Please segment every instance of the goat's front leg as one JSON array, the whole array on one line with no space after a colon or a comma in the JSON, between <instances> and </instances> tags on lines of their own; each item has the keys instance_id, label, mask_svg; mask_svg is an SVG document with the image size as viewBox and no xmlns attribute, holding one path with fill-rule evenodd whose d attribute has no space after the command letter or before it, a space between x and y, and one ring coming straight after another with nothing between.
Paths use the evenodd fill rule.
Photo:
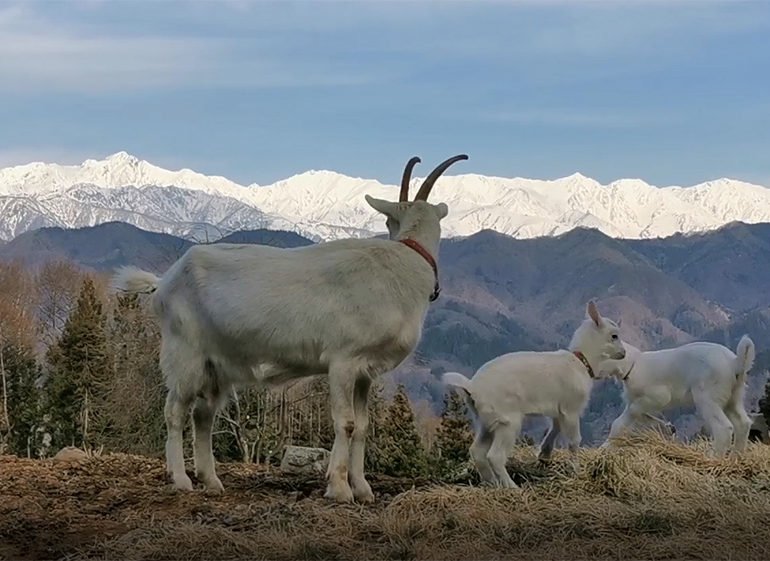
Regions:
<instances>
[{"instance_id":1,"label":"goat's front leg","mask_svg":"<svg viewBox=\"0 0 770 561\"><path fill-rule=\"evenodd\" d=\"M579 447L581 442L580 421L579 415L562 415L559 422L562 432L568 440L568 445L571 457L572 466L575 474L579 472L579 459L578 455Z\"/></svg>"},{"instance_id":2,"label":"goat's front leg","mask_svg":"<svg viewBox=\"0 0 770 561\"><path fill-rule=\"evenodd\" d=\"M368 504L375 500L370 485L366 480L364 472L365 450L365 444L369 421L368 402L369 391L371 384L371 378L366 375L360 375L356 380L354 386L354 408L355 424L351 439L349 480L355 500Z\"/></svg>"},{"instance_id":3,"label":"goat's front leg","mask_svg":"<svg viewBox=\"0 0 770 561\"><path fill-rule=\"evenodd\" d=\"M609 434L606 440L601 446L602 448L606 448L610 446L612 440L626 433L633 422L631 411L628 405L624 410L611 424Z\"/></svg>"},{"instance_id":4,"label":"goat's front leg","mask_svg":"<svg viewBox=\"0 0 770 561\"><path fill-rule=\"evenodd\" d=\"M338 502L353 502L354 498L352 490L348 481L350 456L350 444L356 428L354 405L353 406L355 376L348 365L338 364L330 367L329 375L330 397L331 410L335 433L335 437L326 476L328 482L325 497Z\"/></svg>"},{"instance_id":5,"label":"goat's front leg","mask_svg":"<svg viewBox=\"0 0 770 561\"><path fill-rule=\"evenodd\" d=\"M622 414L612 423L609 435L602 447L608 447L614 439L628 434L641 428L648 426L650 419L649 415L662 411L671 402L671 396L670 392L667 388L660 386L647 388L646 394L628 403Z\"/></svg>"},{"instance_id":6,"label":"goat's front leg","mask_svg":"<svg viewBox=\"0 0 770 561\"><path fill-rule=\"evenodd\" d=\"M546 462L550 460L554 447L557 438L560 433L560 427L558 418L554 417L550 428L548 432L543 439L541 443L537 454L540 461Z\"/></svg>"}]
</instances>

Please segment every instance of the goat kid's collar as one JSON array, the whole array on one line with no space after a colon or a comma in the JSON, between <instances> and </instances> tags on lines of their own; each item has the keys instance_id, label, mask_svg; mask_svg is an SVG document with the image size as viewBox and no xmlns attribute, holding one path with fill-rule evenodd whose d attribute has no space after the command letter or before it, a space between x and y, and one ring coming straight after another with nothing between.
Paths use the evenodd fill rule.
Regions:
<instances>
[{"instance_id":1,"label":"goat kid's collar","mask_svg":"<svg viewBox=\"0 0 770 561\"><path fill-rule=\"evenodd\" d=\"M622 381L627 381L628 378L635 365L635 362L633 362L627 373L623 376Z\"/></svg>"},{"instance_id":2,"label":"goat kid's collar","mask_svg":"<svg viewBox=\"0 0 770 561\"><path fill-rule=\"evenodd\" d=\"M585 356L582 352L578 351L573 351L573 353L583 364L586 368L589 375L592 379L596 377L590 364Z\"/></svg>"},{"instance_id":3,"label":"goat kid's collar","mask_svg":"<svg viewBox=\"0 0 770 561\"><path fill-rule=\"evenodd\" d=\"M413 250L423 257L431 267L433 269L435 282L433 292L429 298L430 303L434 301L438 298L440 291L438 276L437 265L435 260L431 254L418 242L413 239L407 238L398 241Z\"/></svg>"}]
</instances>

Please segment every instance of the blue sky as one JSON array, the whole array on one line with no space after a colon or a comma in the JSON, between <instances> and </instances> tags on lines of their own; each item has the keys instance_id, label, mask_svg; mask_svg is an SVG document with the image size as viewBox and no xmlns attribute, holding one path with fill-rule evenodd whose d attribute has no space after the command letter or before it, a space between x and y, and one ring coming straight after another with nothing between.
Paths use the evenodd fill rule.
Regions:
<instances>
[{"instance_id":1,"label":"blue sky","mask_svg":"<svg viewBox=\"0 0 770 561\"><path fill-rule=\"evenodd\" d=\"M635 176L658 185L689 184L724 176L770 185L770 1L497 1L374 1L120 0L0 0L0 167L36 160L76 163L124 150L163 166L223 175L243 183L265 184L310 169L324 169L396 183L407 158L420 154L426 167L458 152L471 157L454 171L506 176L553 178L580 172L604 182Z\"/></svg>"}]
</instances>

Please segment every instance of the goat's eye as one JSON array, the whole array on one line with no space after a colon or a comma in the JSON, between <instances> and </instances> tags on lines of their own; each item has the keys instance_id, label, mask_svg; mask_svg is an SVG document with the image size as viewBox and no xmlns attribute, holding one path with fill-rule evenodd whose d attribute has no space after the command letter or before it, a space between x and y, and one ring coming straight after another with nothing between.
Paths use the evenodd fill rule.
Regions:
<instances>
[{"instance_id":1,"label":"goat's eye","mask_svg":"<svg viewBox=\"0 0 770 561\"><path fill-rule=\"evenodd\" d=\"M611 335L612 340L618 340L619 336L616 334L612 334L612 337Z\"/></svg>"}]
</instances>

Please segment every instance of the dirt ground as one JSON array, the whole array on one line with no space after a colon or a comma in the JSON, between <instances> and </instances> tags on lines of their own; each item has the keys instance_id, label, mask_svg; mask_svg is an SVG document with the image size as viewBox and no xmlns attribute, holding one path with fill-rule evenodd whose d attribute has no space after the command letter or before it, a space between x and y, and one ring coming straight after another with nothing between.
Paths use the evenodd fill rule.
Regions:
<instances>
[{"instance_id":1,"label":"dirt ground","mask_svg":"<svg viewBox=\"0 0 770 561\"><path fill-rule=\"evenodd\" d=\"M697 448L656 440L634 441L615 451L583 450L579 474L570 474L563 452L550 467L536 464L531 449L517 450L510 467L522 490L491 490L468 484L444 484L369 476L377 501L370 506L332 504L323 499L324 481L319 477L286 476L268 468L238 464L222 464L217 467L227 492L216 497L201 490L183 494L170 489L162 460L118 454L101 455L71 465L0 456L0 559L187 559L352 559L770 559L770 447L756 443L742 459L710 460Z\"/></svg>"}]
</instances>

